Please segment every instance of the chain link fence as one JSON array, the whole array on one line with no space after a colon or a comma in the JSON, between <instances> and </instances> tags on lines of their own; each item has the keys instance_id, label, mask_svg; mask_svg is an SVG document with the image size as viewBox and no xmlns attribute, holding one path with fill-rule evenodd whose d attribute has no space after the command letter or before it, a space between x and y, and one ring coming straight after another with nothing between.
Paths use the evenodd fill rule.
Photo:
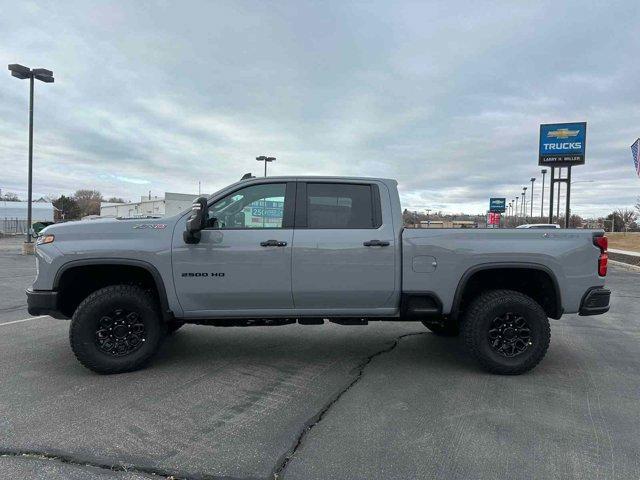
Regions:
<instances>
[{"instance_id":1,"label":"chain link fence","mask_svg":"<svg viewBox=\"0 0 640 480\"><path fill-rule=\"evenodd\" d=\"M26 234L28 226L28 223L26 219L10 218L5 217L0 220L0 233L5 234Z\"/></svg>"}]
</instances>

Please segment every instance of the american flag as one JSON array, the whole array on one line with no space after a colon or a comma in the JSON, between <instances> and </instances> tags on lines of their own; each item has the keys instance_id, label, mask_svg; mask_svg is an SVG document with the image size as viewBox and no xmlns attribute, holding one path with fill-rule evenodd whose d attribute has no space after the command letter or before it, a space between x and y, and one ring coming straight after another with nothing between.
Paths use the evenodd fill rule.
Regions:
<instances>
[{"instance_id":1,"label":"american flag","mask_svg":"<svg viewBox=\"0 0 640 480\"><path fill-rule=\"evenodd\" d=\"M639 177L640 175L640 138L639 138L631 145L632 154L636 171Z\"/></svg>"}]
</instances>

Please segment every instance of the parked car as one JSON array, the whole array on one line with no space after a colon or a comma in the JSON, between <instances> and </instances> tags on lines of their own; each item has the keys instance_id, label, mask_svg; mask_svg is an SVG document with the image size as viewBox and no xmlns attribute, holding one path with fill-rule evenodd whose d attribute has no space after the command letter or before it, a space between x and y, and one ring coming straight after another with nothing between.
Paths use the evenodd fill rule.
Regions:
<instances>
[{"instance_id":1,"label":"parked car","mask_svg":"<svg viewBox=\"0 0 640 480\"><path fill-rule=\"evenodd\" d=\"M516 228L521 229L558 229L562 228L559 225L555 224L524 224L516 227Z\"/></svg>"},{"instance_id":2,"label":"parked car","mask_svg":"<svg viewBox=\"0 0 640 480\"><path fill-rule=\"evenodd\" d=\"M54 222L42 221L38 222L34 222L32 226L32 230L35 235L38 235L42 229L43 230L46 227L54 224Z\"/></svg>"},{"instance_id":3,"label":"parked car","mask_svg":"<svg viewBox=\"0 0 640 480\"><path fill-rule=\"evenodd\" d=\"M488 372L516 375L530 370L542 360L550 343L549 318L558 319L565 313L600 314L609 310L610 291L604 287L607 268L607 241L603 231L563 230L542 232L510 229L404 229L396 181L387 179L319 177L247 178L194 202L192 209L171 217L159 219L109 219L51 225L42 231L37 243L38 275L27 293L29 313L71 319L70 344L80 363L99 373L114 373L137 369L148 362L160 346L163 337L186 323L232 326L335 323L345 325L364 325L372 321L419 321L437 335L462 335L469 351Z\"/></svg>"}]
</instances>

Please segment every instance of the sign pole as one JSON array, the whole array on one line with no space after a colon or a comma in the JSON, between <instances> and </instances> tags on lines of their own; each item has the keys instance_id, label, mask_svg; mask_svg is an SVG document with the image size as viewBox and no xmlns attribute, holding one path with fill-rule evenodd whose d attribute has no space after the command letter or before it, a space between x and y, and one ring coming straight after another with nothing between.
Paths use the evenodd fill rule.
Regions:
<instances>
[{"instance_id":1,"label":"sign pole","mask_svg":"<svg viewBox=\"0 0 640 480\"><path fill-rule=\"evenodd\" d=\"M551 167L550 178L550 188L549 211L549 223L552 224L553 222L553 216L554 196L555 174L555 167Z\"/></svg>"},{"instance_id":2,"label":"sign pole","mask_svg":"<svg viewBox=\"0 0 640 480\"><path fill-rule=\"evenodd\" d=\"M562 168L559 168L558 173L558 177L556 181L557 182L559 182L557 187L556 212L557 221L559 222L560 218L559 214L560 210L561 188L563 179L562 178Z\"/></svg>"},{"instance_id":3,"label":"sign pole","mask_svg":"<svg viewBox=\"0 0 640 480\"><path fill-rule=\"evenodd\" d=\"M570 205L571 178L571 166L567 167L566 190L566 200L565 223L565 228L569 228Z\"/></svg>"}]
</instances>

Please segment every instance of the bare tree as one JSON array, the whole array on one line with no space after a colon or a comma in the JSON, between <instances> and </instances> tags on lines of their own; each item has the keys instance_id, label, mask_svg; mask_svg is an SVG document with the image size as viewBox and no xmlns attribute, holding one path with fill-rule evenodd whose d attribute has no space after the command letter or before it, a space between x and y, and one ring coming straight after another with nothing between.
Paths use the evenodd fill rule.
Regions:
<instances>
[{"instance_id":1,"label":"bare tree","mask_svg":"<svg viewBox=\"0 0 640 480\"><path fill-rule=\"evenodd\" d=\"M616 213L621 220L624 231L627 231L632 224L634 224L637 217L637 215L634 210L627 208L622 209L618 209Z\"/></svg>"},{"instance_id":2,"label":"bare tree","mask_svg":"<svg viewBox=\"0 0 640 480\"><path fill-rule=\"evenodd\" d=\"M60 197L51 201L56 209L54 212L54 218L56 221L65 220L75 220L80 218L80 209L77 201L73 197L69 197L62 195Z\"/></svg>"},{"instance_id":3,"label":"bare tree","mask_svg":"<svg viewBox=\"0 0 640 480\"><path fill-rule=\"evenodd\" d=\"M569 228L582 228L584 223L584 220L579 215L573 214L569 216Z\"/></svg>"},{"instance_id":4,"label":"bare tree","mask_svg":"<svg viewBox=\"0 0 640 480\"><path fill-rule=\"evenodd\" d=\"M9 202L16 202L20 201L19 197L14 193L12 192L6 192L0 199L1 200Z\"/></svg>"},{"instance_id":5,"label":"bare tree","mask_svg":"<svg viewBox=\"0 0 640 480\"><path fill-rule=\"evenodd\" d=\"M76 191L73 196L80 210L80 218L89 215L99 215L100 211L100 204L103 200L101 193L96 190L81 189Z\"/></svg>"},{"instance_id":6,"label":"bare tree","mask_svg":"<svg viewBox=\"0 0 640 480\"><path fill-rule=\"evenodd\" d=\"M107 199L106 202L113 203L126 203L124 199L120 197L111 197Z\"/></svg>"}]
</instances>

